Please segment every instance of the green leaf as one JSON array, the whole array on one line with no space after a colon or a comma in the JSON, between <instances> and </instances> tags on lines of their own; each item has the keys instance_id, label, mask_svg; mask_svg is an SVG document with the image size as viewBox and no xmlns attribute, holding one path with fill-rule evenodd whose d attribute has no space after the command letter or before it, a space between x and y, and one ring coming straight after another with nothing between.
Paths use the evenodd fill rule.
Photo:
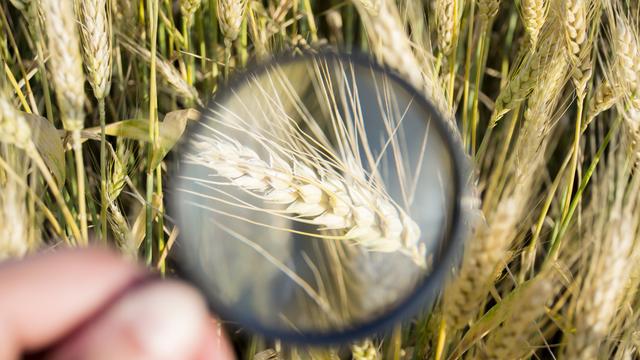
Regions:
<instances>
[{"instance_id":1,"label":"green leaf","mask_svg":"<svg viewBox=\"0 0 640 360\"><path fill-rule=\"evenodd\" d=\"M58 185L62 187L65 182L66 176L66 172L64 150L62 140L58 131L47 118L32 114L24 113L22 114L27 121L31 129L32 135L32 140L43 159L45 163L52 173Z\"/></svg>"},{"instance_id":2,"label":"green leaf","mask_svg":"<svg viewBox=\"0 0 640 360\"><path fill-rule=\"evenodd\" d=\"M159 123L159 145L155 151L151 158L151 163L154 168L160 164L167 154L176 144L183 134L189 120L196 120L199 116L199 112L194 109L185 109L171 112L165 115L163 121ZM133 119L129 120L123 120L106 126L105 131L106 135L131 139L145 142L149 142L149 123L148 119ZM85 133L92 134L99 134L100 129L95 127L90 129L85 130Z\"/></svg>"},{"instance_id":3,"label":"green leaf","mask_svg":"<svg viewBox=\"0 0 640 360\"><path fill-rule=\"evenodd\" d=\"M188 109L184 110L179 110L168 113L160 124L159 132L160 136L160 146L153 155L151 163L153 168L159 165L168 153L176 144L183 134L187 124L187 121L197 119L199 116L199 112L193 109Z\"/></svg>"}]
</instances>

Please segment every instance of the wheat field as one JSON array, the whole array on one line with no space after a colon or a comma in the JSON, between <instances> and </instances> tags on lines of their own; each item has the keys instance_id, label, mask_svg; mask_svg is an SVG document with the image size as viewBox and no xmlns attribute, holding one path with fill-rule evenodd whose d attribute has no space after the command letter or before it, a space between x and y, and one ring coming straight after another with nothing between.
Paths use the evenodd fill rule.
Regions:
<instances>
[{"instance_id":1,"label":"wheat field","mask_svg":"<svg viewBox=\"0 0 640 360\"><path fill-rule=\"evenodd\" d=\"M455 138L460 139L473 170L470 229L459 268L451 269L445 288L430 310L380 336L333 348L300 348L243 333L237 344L243 359L261 359L635 359L640 357L640 196L640 4L635 0L7 0L0 0L0 240L0 259L17 258L39 251L71 246L108 245L164 274L171 274L170 258L179 230L165 214L169 163L189 124L199 121L201 108L235 74L254 62L266 62L275 54L312 52L327 49L367 54L410 84L441 112ZM362 245L370 251L405 251L415 260L425 251L409 245L421 234L417 224L381 191L355 184L364 197L381 197L374 209L345 195L340 176L330 181L300 164L293 171L287 159L271 158L271 165L251 151L218 139L200 142L201 153L193 157L229 179L244 179L234 184L261 196L270 188L272 200L289 205L292 213L316 225L345 232L366 228L372 241ZM237 173L238 159L227 154L243 153L244 159L265 168L276 163L281 169L267 184L261 174ZM330 182L333 204L319 208L306 207L308 199L321 196ZM393 221L383 227L370 225L375 212L386 212ZM306 190L291 198L291 188ZM356 207L361 217L346 217Z\"/></svg>"}]
</instances>

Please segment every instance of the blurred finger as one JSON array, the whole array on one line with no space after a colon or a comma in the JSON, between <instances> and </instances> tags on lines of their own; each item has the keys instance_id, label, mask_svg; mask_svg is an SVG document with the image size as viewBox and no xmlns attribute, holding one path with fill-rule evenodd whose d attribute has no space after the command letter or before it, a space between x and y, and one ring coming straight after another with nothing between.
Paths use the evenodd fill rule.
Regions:
<instances>
[{"instance_id":1,"label":"blurred finger","mask_svg":"<svg viewBox=\"0 0 640 360\"><path fill-rule=\"evenodd\" d=\"M74 337L57 349L52 359L159 359L233 359L226 341L221 335L213 332L205 303L199 294L192 288L177 282L156 282L137 288L112 306L98 319Z\"/></svg>"}]
</instances>

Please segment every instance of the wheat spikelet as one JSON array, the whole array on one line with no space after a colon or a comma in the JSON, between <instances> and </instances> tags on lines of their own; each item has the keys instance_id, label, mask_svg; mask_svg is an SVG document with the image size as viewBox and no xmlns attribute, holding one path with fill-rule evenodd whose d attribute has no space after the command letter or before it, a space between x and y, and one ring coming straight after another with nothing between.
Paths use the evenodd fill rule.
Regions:
<instances>
[{"instance_id":1,"label":"wheat spikelet","mask_svg":"<svg viewBox=\"0 0 640 360\"><path fill-rule=\"evenodd\" d=\"M524 26L528 35L531 48L535 49L538 41L539 35L546 18L547 12L547 3L543 0L523 0L521 3L521 9Z\"/></svg>"},{"instance_id":2,"label":"wheat spikelet","mask_svg":"<svg viewBox=\"0 0 640 360\"><path fill-rule=\"evenodd\" d=\"M591 122L594 118L603 112L606 111L615 105L619 99L619 91L614 88L609 81L604 80L597 84L589 103L589 107L587 115L587 123Z\"/></svg>"},{"instance_id":3,"label":"wheat spikelet","mask_svg":"<svg viewBox=\"0 0 640 360\"><path fill-rule=\"evenodd\" d=\"M247 4L247 0L220 0L218 3L218 9L217 14L220 27L224 37L225 46L230 47L232 42L236 40L239 34Z\"/></svg>"},{"instance_id":4,"label":"wheat spikelet","mask_svg":"<svg viewBox=\"0 0 640 360\"><path fill-rule=\"evenodd\" d=\"M541 278L533 280L521 294L518 294L519 298L512 306L511 313L502 325L496 330L491 332L486 342L487 354L488 359L502 360L503 359L519 359L524 357L532 348L529 341L536 330L534 322L545 313L545 305L550 299L553 293L553 285L550 279Z\"/></svg>"},{"instance_id":5,"label":"wheat spikelet","mask_svg":"<svg viewBox=\"0 0 640 360\"><path fill-rule=\"evenodd\" d=\"M188 27L192 25L195 12L200 8L201 4L201 0L180 0L180 8L181 12L187 20Z\"/></svg>"},{"instance_id":6,"label":"wheat spikelet","mask_svg":"<svg viewBox=\"0 0 640 360\"><path fill-rule=\"evenodd\" d=\"M105 98L109 92L111 73L111 37L110 24L106 10L107 0L82 0L79 5L80 9L80 30L84 60L88 76L88 80L93 90L95 97L100 100Z\"/></svg>"},{"instance_id":7,"label":"wheat spikelet","mask_svg":"<svg viewBox=\"0 0 640 360\"><path fill-rule=\"evenodd\" d=\"M42 0L41 3L44 15L49 47L49 60L51 76L53 81L64 127L70 131L83 129L84 124L84 103L85 99L84 86L84 77L80 44L76 23L74 17L74 10L72 0Z\"/></svg>"},{"instance_id":8,"label":"wheat spikelet","mask_svg":"<svg viewBox=\"0 0 640 360\"><path fill-rule=\"evenodd\" d=\"M455 26L454 12L455 0L437 0L435 4L436 8L435 10L437 26L438 30L437 33L438 45L441 52L445 55L449 55L452 51Z\"/></svg>"},{"instance_id":9,"label":"wheat spikelet","mask_svg":"<svg viewBox=\"0 0 640 360\"><path fill-rule=\"evenodd\" d=\"M417 224L401 209L388 199L359 182L345 183L346 180L328 171L322 174L305 164L295 161L291 163L275 153L271 153L269 162L264 161L253 150L238 143L228 140L207 138L203 141L193 142L196 152L188 156L188 161L213 169L217 175L226 178L234 185L252 192L268 203L287 205L285 213L304 219L308 223L318 226L320 230L341 230L346 232L344 238L354 241L372 251L389 252L401 251L418 261L424 261L425 251L419 244L420 230Z\"/></svg>"},{"instance_id":10,"label":"wheat spikelet","mask_svg":"<svg viewBox=\"0 0 640 360\"><path fill-rule=\"evenodd\" d=\"M500 5L500 0L478 0L477 4L478 8L478 14L483 24L487 24L490 21L497 15Z\"/></svg>"}]
</instances>

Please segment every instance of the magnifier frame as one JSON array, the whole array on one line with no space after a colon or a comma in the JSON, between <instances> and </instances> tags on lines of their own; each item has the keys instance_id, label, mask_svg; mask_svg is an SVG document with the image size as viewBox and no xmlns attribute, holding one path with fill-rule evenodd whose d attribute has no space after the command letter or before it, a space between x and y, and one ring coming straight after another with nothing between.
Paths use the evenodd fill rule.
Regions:
<instances>
[{"instance_id":1,"label":"magnifier frame","mask_svg":"<svg viewBox=\"0 0 640 360\"><path fill-rule=\"evenodd\" d=\"M442 140L453 163L452 170L454 197L452 220L444 231L443 244L438 248L439 256L434 256L432 271L419 282L411 293L388 310L370 320L357 324L353 327L325 332L308 331L300 332L270 328L259 323L253 318L242 313L210 296L205 296L210 310L223 321L241 325L245 329L269 339L277 339L292 344L317 346L336 345L358 340L374 334L382 334L404 320L431 306L438 295L447 276L457 263L466 233L465 214L462 202L466 193L468 178L467 156L463 153L463 147L458 138L453 135L451 127L422 92L416 89L395 73L364 54L348 54L324 50L319 52L306 52L300 55L284 54L273 57L269 62L255 63L233 76L226 85L219 88L207 107L202 112L201 118L205 118L218 104L223 103L233 94L232 90L244 85L248 77L265 73L275 64L288 64L293 62L319 60L337 61L367 67L385 76L413 96L413 101L429 114L431 121ZM182 259L177 259L175 269L178 276L200 289L208 288L198 277L192 275L195 264L187 263ZM181 159L184 147L189 146L185 140L191 138L197 130L197 123L187 128L177 151L177 158ZM167 208L170 212L181 199L172 191L167 191ZM167 185L170 190L171 184L178 179L179 167L173 165ZM174 249L177 253L179 258L179 249ZM179 237L176 245L180 246Z\"/></svg>"}]
</instances>

